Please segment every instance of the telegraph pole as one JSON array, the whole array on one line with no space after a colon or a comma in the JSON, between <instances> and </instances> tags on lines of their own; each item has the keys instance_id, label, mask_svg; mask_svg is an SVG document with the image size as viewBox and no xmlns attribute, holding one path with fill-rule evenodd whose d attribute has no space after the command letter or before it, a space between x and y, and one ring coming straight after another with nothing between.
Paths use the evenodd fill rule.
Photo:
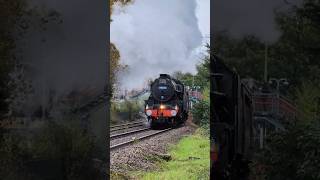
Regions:
<instances>
[{"instance_id":1,"label":"telegraph pole","mask_svg":"<svg viewBox=\"0 0 320 180\"><path fill-rule=\"evenodd\" d=\"M266 41L265 43L265 58L264 73L264 81L267 82L268 80L268 47Z\"/></svg>"}]
</instances>

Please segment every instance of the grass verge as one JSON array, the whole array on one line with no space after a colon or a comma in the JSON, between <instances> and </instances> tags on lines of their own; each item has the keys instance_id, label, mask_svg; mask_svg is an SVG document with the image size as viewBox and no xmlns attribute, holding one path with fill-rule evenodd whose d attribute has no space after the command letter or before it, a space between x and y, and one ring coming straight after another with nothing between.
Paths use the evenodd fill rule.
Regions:
<instances>
[{"instance_id":1,"label":"grass verge","mask_svg":"<svg viewBox=\"0 0 320 180\"><path fill-rule=\"evenodd\" d=\"M210 145L209 138L202 129L198 129L194 134L183 138L177 145L172 146L170 152L169 152L172 156L172 160L168 162L162 160L159 165L159 171L149 172L143 172L138 174L138 179L151 180L173 180L177 179L182 180L192 180L209 179L210 157L209 158L210 150Z\"/></svg>"}]
</instances>

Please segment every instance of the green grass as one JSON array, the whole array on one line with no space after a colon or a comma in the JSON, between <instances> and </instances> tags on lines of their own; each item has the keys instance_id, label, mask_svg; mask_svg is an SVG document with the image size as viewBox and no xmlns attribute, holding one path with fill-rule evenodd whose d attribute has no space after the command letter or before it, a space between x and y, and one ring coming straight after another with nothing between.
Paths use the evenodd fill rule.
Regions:
<instances>
[{"instance_id":1,"label":"green grass","mask_svg":"<svg viewBox=\"0 0 320 180\"><path fill-rule=\"evenodd\" d=\"M203 130L199 129L194 134L184 138L176 145L172 147L169 153L172 155L172 160L168 162L162 160L159 165L159 171L149 172L142 173L138 175L138 179L151 180L192 180L209 179L210 157L209 158L210 150L210 146L209 137L205 136Z\"/></svg>"}]
</instances>

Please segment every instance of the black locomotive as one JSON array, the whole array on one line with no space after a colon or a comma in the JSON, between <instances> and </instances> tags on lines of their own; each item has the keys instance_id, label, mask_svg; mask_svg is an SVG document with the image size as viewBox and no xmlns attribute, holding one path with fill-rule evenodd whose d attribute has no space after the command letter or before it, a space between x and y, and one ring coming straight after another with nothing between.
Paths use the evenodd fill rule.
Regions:
<instances>
[{"instance_id":1,"label":"black locomotive","mask_svg":"<svg viewBox=\"0 0 320 180\"><path fill-rule=\"evenodd\" d=\"M215 179L247 179L249 169L248 166L248 161L252 152L254 143L253 142L252 98L252 94L245 84L241 82L240 78L236 71L229 68L217 57L213 55L211 63L211 106L212 104L211 112L211 122L210 126L211 132L211 176Z\"/></svg>"},{"instance_id":2,"label":"black locomotive","mask_svg":"<svg viewBox=\"0 0 320 180\"><path fill-rule=\"evenodd\" d=\"M178 80L174 78L167 74L160 74L160 77L154 80L150 87L151 93L149 97L145 102L145 112L147 116L151 126L151 128L155 128L161 125L168 125L172 127L176 127L180 124L184 123L188 119L189 103L189 98L187 90L185 86Z\"/></svg>"}]
</instances>

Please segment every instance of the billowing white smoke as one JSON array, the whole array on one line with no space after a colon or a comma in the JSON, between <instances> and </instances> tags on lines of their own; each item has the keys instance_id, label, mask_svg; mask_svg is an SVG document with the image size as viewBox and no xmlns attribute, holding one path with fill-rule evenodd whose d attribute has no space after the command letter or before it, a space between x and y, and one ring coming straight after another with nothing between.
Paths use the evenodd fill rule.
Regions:
<instances>
[{"instance_id":1,"label":"billowing white smoke","mask_svg":"<svg viewBox=\"0 0 320 180\"><path fill-rule=\"evenodd\" d=\"M196 49L202 45L202 35L199 29L198 22L196 15L196 0L135 0L134 3L123 7L116 5L114 7L111 26L111 40L116 46L120 52L121 58L121 63L129 66L128 71L118 76L123 89L129 89L141 87L147 78L152 78L156 77L161 73L171 73L175 71L190 72L195 72L195 65L199 60L196 55Z\"/></svg>"}]
</instances>

